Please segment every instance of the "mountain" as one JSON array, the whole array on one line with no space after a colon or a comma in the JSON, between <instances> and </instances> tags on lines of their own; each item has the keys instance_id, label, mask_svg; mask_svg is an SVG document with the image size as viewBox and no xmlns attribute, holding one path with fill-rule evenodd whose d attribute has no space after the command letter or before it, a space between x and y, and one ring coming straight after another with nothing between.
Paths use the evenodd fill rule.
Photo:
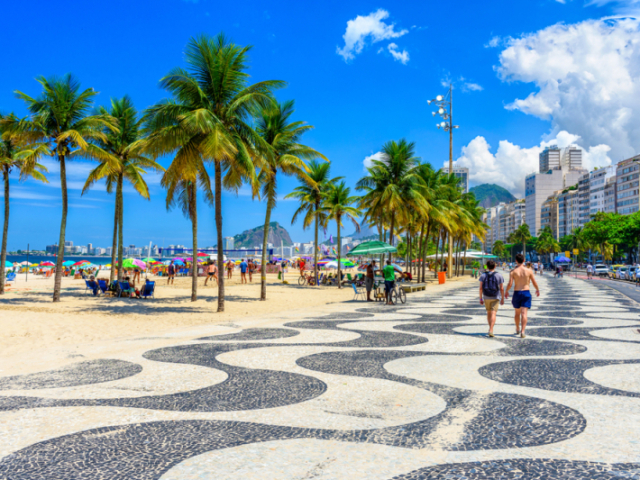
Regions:
<instances>
[{"instance_id":1,"label":"mountain","mask_svg":"<svg viewBox=\"0 0 640 480\"><path fill-rule=\"evenodd\" d=\"M470 189L470 192L474 193L477 200L479 201L481 206L485 208L490 208L502 202L507 203L517 200L516 197L507 190L506 189L495 184L481 184Z\"/></svg>"},{"instance_id":2,"label":"mountain","mask_svg":"<svg viewBox=\"0 0 640 480\"><path fill-rule=\"evenodd\" d=\"M252 248L256 246L262 246L264 231L264 226L262 225L246 231L234 236L234 249L238 249L243 247L248 248ZM293 243L287 230L281 226L280 226L278 222L271 222L270 225L268 237L268 243L271 243L275 246L279 247L282 243L286 246L291 246Z\"/></svg>"}]
</instances>

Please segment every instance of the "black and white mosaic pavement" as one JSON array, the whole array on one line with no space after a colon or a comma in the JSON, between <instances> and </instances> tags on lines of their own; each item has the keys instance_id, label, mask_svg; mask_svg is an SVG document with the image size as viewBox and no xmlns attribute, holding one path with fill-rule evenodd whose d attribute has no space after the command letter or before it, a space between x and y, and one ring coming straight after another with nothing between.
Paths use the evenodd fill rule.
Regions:
<instances>
[{"instance_id":1,"label":"black and white mosaic pavement","mask_svg":"<svg viewBox=\"0 0 640 480\"><path fill-rule=\"evenodd\" d=\"M126 357L72 363L63 368L0 378L0 480L43 479L292 479L296 478L408 480L419 479L640 479L640 333L640 307L603 283L541 277L542 297L535 299L525 339L515 337L508 300L500 310L494 338L486 337L485 309L478 304L476 283L440 294L434 289L410 295L406 305L354 304L271 322L260 329L240 319L230 327L181 338L172 346L132 352ZM162 379L162 371L170 381L157 391L143 382L146 374ZM135 390L137 382L144 386L135 396L100 396L104 391ZM195 388L182 381L181 370L199 378ZM206 372L216 373L207 385Z\"/></svg>"}]
</instances>

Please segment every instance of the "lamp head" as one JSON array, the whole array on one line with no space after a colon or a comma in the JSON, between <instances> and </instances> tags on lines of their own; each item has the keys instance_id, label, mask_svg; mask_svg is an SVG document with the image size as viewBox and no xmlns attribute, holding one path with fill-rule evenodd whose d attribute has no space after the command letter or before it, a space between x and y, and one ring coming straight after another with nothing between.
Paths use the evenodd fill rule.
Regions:
<instances>
[{"instance_id":1,"label":"lamp head","mask_svg":"<svg viewBox=\"0 0 640 480\"><path fill-rule=\"evenodd\" d=\"M438 113L442 115L445 111L444 108L440 107L442 108L439 108Z\"/></svg>"},{"instance_id":2,"label":"lamp head","mask_svg":"<svg viewBox=\"0 0 640 480\"><path fill-rule=\"evenodd\" d=\"M432 114L435 118L436 113L437 112L432 112Z\"/></svg>"},{"instance_id":3,"label":"lamp head","mask_svg":"<svg viewBox=\"0 0 640 480\"><path fill-rule=\"evenodd\" d=\"M427 100L427 103L430 105L432 102L432 100Z\"/></svg>"},{"instance_id":4,"label":"lamp head","mask_svg":"<svg viewBox=\"0 0 640 480\"><path fill-rule=\"evenodd\" d=\"M439 102L443 100L443 96L442 95L438 95L436 98L436 102L437 101Z\"/></svg>"}]
</instances>

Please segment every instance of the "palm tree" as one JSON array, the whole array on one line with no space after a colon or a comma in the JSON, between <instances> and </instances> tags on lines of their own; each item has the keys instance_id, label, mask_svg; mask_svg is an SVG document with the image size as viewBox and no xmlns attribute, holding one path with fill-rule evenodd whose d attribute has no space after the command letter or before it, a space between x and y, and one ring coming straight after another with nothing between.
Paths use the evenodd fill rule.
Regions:
<instances>
[{"instance_id":1,"label":"palm tree","mask_svg":"<svg viewBox=\"0 0 640 480\"><path fill-rule=\"evenodd\" d=\"M247 63L249 47L241 47L228 41L223 33L213 38L204 35L189 41L185 53L188 69L176 68L161 80L161 86L173 95L173 99L164 101L149 108L145 116L150 137L147 143L148 152L156 157L181 149L192 157L201 156L204 162L213 162L215 177L215 219L217 232L218 260L219 271L223 271L223 242L222 195L223 187L237 191L244 181L250 182L255 194L258 188L253 159L270 148L249 124L252 112L273 102L272 90L285 86L285 82L270 80L248 85ZM224 311L225 292L224 287L224 276L220 275L218 283L218 312Z\"/></svg>"},{"instance_id":2,"label":"palm tree","mask_svg":"<svg viewBox=\"0 0 640 480\"><path fill-rule=\"evenodd\" d=\"M62 215L57 255L53 301L60 302L60 296L68 204L66 176L66 161L79 158L94 159L108 162L116 172L118 160L92 142L105 140L105 128L117 132L117 121L107 115L90 115L93 99L98 93L91 88L81 91L79 82L71 75L67 74L61 78L55 77L48 78L40 77L36 79L44 90L38 98L33 98L22 92L16 90L16 96L25 102L32 117L19 120L9 121L6 125L10 135L15 136L21 141L28 143L42 142L47 144L60 166L60 179L62 198Z\"/></svg>"},{"instance_id":3,"label":"palm tree","mask_svg":"<svg viewBox=\"0 0 640 480\"><path fill-rule=\"evenodd\" d=\"M285 196L286 199L291 198L297 199L301 204L294 214L292 220L293 225L300 215L304 215L303 222L303 229L307 229L314 222L314 273L316 284L318 284L318 235L320 226L326 226L327 218L327 214L322 208L322 203L330 186L340 180L343 177L329 178L330 164L313 160L308 165L308 171L307 176L309 180L301 179L301 185L295 188L294 191Z\"/></svg>"},{"instance_id":4,"label":"palm tree","mask_svg":"<svg viewBox=\"0 0 640 480\"><path fill-rule=\"evenodd\" d=\"M359 198L354 196L350 196L350 188L346 187L345 182L341 181L340 183L332 185L328 191L324 200L322 208L327 213L327 218L336 222L337 228L337 241L338 247L337 251L338 273L338 287L341 288L341 238L340 236L341 228L344 219L350 220L356 228L356 232L360 232L360 226L355 217L361 216L361 212L358 208L351 206L358 202Z\"/></svg>"},{"instance_id":5,"label":"palm tree","mask_svg":"<svg viewBox=\"0 0 640 480\"><path fill-rule=\"evenodd\" d=\"M382 160L373 160L373 165L367 169L369 174L357 183L357 190L368 190L363 201L370 202L371 208L375 212L386 211L389 215L389 236L390 244L393 245L394 239L394 230L397 225L408 220L408 213L409 209L428 212L428 206L420 191L422 181L418 172L419 158L415 156L415 143L402 139L398 142L392 140L384 144L381 151L382 155ZM388 258L391 260L391 251Z\"/></svg>"},{"instance_id":6,"label":"palm tree","mask_svg":"<svg viewBox=\"0 0 640 480\"><path fill-rule=\"evenodd\" d=\"M514 243L522 243L523 249L523 254L526 261L526 244L532 237L530 233L529 227L526 223L521 225L512 233L510 237Z\"/></svg>"},{"instance_id":7,"label":"palm tree","mask_svg":"<svg viewBox=\"0 0 640 480\"><path fill-rule=\"evenodd\" d=\"M38 143L30 145L26 145L11 137L10 133L5 131L6 121L12 122L17 120L13 114L5 116L0 114L0 167L2 171L4 184L4 220L2 242L0 258L0 295L5 293L5 270L10 208L10 175L14 169L19 172L19 179L24 180L30 177L48 184L47 178L42 174L48 170L37 162L41 156L50 154L46 144Z\"/></svg>"},{"instance_id":8,"label":"palm tree","mask_svg":"<svg viewBox=\"0 0 640 480\"><path fill-rule=\"evenodd\" d=\"M271 148L263 156L263 164L260 174L260 182L262 186L262 196L267 198L267 204L263 236L262 265L266 265L269 228L271 213L276 204L277 198L277 174L281 173L287 176L297 176L303 183L314 185L313 181L308 175L309 168L304 161L320 157L327 160L324 156L312 148L298 143L304 133L313 128L301 121L289 123L289 118L294 112L294 100L281 103L274 103L261 109L256 118L256 131ZM260 300L266 300L266 268L261 268L261 293Z\"/></svg>"},{"instance_id":9,"label":"palm tree","mask_svg":"<svg viewBox=\"0 0 640 480\"><path fill-rule=\"evenodd\" d=\"M504 242L500 240L497 240L493 245L492 250L492 254L496 255L499 258L504 258L506 255L506 250Z\"/></svg>"},{"instance_id":10,"label":"palm tree","mask_svg":"<svg viewBox=\"0 0 640 480\"><path fill-rule=\"evenodd\" d=\"M207 204L213 204L213 194L208 173L201 158L195 157L180 149L161 180L161 185L167 188L166 206L168 210L177 205L181 208L186 217L192 221L192 239L193 243L192 252L192 290L191 301L197 301L198 264L197 223L197 197L198 183L204 192Z\"/></svg>"},{"instance_id":11,"label":"palm tree","mask_svg":"<svg viewBox=\"0 0 640 480\"><path fill-rule=\"evenodd\" d=\"M123 185L125 178L141 196L146 199L150 198L148 186L143 177L149 169L159 172L164 172L164 168L151 159L143 155L141 140L141 121L130 97L126 96L120 99L111 99L111 108L100 107L98 111L100 115L109 116L118 121L119 131L104 130L105 138L96 142L103 150L109 153L118 160L117 171L110 161L104 160L90 172L83 189L82 194L89 190L98 180L105 179L107 192L111 193L115 186L116 193L113 236L110 281L114 281L115 265L121 266L123 262ZM118 267L118 281L122 280L123 269Z\"/></svg>"}]
</instances>

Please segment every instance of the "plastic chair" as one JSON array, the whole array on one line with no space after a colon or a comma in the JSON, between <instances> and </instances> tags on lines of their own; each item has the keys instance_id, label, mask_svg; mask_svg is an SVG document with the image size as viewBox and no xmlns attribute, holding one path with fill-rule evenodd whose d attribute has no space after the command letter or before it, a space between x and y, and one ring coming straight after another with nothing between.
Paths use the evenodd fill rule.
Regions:
<instances>
[{"instance_id":1,"label":"plastic chair","mask_svg":"<svg viewBox=\"0 0 640 480\"><path fill-rule=\"evenodd\" d=\"M141 293L141 297L145 298L150 297L155 298L154 294L155 290L155 281L147 281L143 288L142 289Z\"/></svg>"},{"instance_id":2,"label":"plastic chair","mask_svg":"<svg viewBox=\"0 0 640 480\"><path fill-rule=\"evenodd\" d=\"M12 272L6 275L6 281L15 281L16 279L16 273L14 272Z\"/></svg>"},{"instance_id":3,"label":"plastic chair","mask_svg":"<svg viewBox=\"0 0 640 480\"><path fill-rule=\"evenodd\" d=\"M356 285L352 283L351 285L352 285L354 292L354 300L357 300L359 296L362 296L362 300L366 300L366 296L364 288L361 287L361 288L356 287Z\"/></svg>"},{"instance_id":4,"label":"plastic chair","mask_svg":"<svg viewBox=\"0 0 640 480\"><path fill-rule=\"evenodd\" d=\"M107 292L108 290L108 285L106 280L97 280L99 288L103 294Z\"/></svg>"},{"instance_id":5,"label":"plastic chair","mask_svg":"<svg viewBox=\"0 0 640 480\"><path fill-rule=\"evenodd\" d=\"M122 282L118 281L118 295L116 296L121 297L123 293L124 292L128 292L132 289L131 288L128 282Z\"/></svg>"},{"instance_id":6,"label":"plastic chair","mask_svg":"<svg viewBox=\"0 0 640 480\"><path fill-rule=\"evenodd\" d=\"M85 280L86 288L87 291L93 295L98 295L102 292L100 292L99 284L94 281L89 280Z\"/></svg>"}]
</instances>

